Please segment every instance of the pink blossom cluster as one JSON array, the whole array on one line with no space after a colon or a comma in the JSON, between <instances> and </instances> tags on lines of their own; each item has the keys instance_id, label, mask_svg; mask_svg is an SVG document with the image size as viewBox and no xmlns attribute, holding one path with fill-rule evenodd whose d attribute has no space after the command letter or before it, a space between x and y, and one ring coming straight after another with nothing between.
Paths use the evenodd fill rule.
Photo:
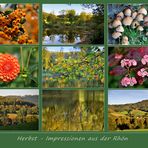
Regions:
<instances>
[{"instance_id":1,"label":"pink blossom cluster","mask_svg":"<svg viewBox=\"0 0 148 148\"><path fill-rule=\"evenodd\" d=\"M148 76L148 73L145 68L141 68L143 69L139 69L141 70L137 72L137 75L143 77Z\"/></svg>"},{"instance_id":2,"label":"pink blossom cluster","mask_svg":"<svg viewBox=\"0 0 148 148\"><path fill-rule=\"evenodd\" d=\"M116 53L115 55L115 59L120 59L124 56L121 54L120 54Z\"/></svg>"},{"instance_id":3,"label":"pink blossom cluster","mask_svg":"<svg viewBox=\"0 0 148 148\"><path fill-rule=\"evenodd\" d=\"M144 55L142 59L141 60L142 64L145 65L148 63L148 55Z\"/></svg>"},{"instance_id":4,"label":"pink blossom cluster","mask_svg":"<svg viewBox=\"0 0 148 148\"><path fill-rule=\"evenodd\" d=\"M121 67L127 67L136 66L137 65L137 61L133 59L125 59L121 60Z\"/></svg>"},{"instance_id":5,"label":"pink blossom cluster","mask_svg":"<svg viewBox=\"0 0 148 148\"><path fill-rule=\"evenodd\" d=\"M135 77L130 77L132 78L125 76L127 77L122 78L121 83L121 85L127 87L128 85L132 86L136 84L137 84L137 79L136 81Z\"/></svg>"}]
</instances>

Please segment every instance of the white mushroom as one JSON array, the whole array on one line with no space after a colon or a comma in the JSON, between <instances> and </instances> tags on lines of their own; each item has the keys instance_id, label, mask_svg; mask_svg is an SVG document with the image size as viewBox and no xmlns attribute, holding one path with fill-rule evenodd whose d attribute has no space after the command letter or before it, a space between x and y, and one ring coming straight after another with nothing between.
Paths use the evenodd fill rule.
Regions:
<instances>
[{"instance_id":1,"label":"white mushroom","mask_svg":"<svg viewBox=\"0 0 148 148\"><path fill-rule=\"evenodd\" d=\"M109 23L108 27L111 29L113 28L112 23Z\"/></svg>"},{"instance_id":2,"label":"white mushroom","mask_svg":"<svg viewBox=\"0 0 148 148\"><path fill-rule=\"evenodd\" d=\"M144 23L147 22L148 22L148 16L144 17Z\"/></svg>"},{"instance_id":3,"label":"white mushroom","mask_svg":"<svg viewBox=\"0 0 148 148\"><path fill-rule=\"evenodd\" d=\"M119 17L123 19L124 18L124 14L125 13L121 12L117 14L116 17Z\"/></svg>"},{"instance_id":4,"label":"white mushroom","mask_svg":"<svg viewBox=\"0 0 148 148\"><path fill-rule=\"evenodd\" d=\"M122 24L120 20L115 19L112 24L113 28L115 28L121 25Z\"/></svg>"},{"instance_id":5,"label":"white mushroom","mask_svg":"<svg viewBox=\"0 0 148 148\"><path fill-rule=\"evenodd\" d=\"M148 36L148 32L146 32L146 36Z\"/></svg>"},{"instance_id":6,"label":"white mushroom","mask_svg":"<svg viewBox=\"0 0 148 148\"><path fill-rule=\"evenodd\" d=\"M148 22L146 22L145 21L144 26L148 27Z\"/></svg>"},{"instance_id":7,"label":"white mushroom","mask_svg":"<svg viewBox=\"0 0 148 148\"><path fill-rule=\"evenodd\" d=\"M132 13L132 18L135 19L138 13L136 11Z\"/></svg>"},{"instance_id":8,"label":"white mushroom","mask_svg":"<svg viewBox=\"0 0 148 148\"><path fill-rule=\"evenodd\" d=\"M145 29L141 26L138 26L137 29L139 31L143 31Z\"/></svg>"},{"instance_id":9,"label":"white mushroom","mask_svg":"<svg viewBox=\"0 0 148 148\"><path fill-rule=\"evenodd\" d=\"M128 45L129 44L128 37L127 36L123 36L122 39L122 45Z\"/></svg>"},{"instance_id":10,"label":"white mushroom","mask_svg":"<svg viewBox=\"0 0 148 148\"><path fill-rule=\"evenodd\" d=\"M124 10L125 17L126 16L131 16L132 11L130 11L132 10L128 8Z\"/></svg>"},{"instance_id":11,"label":"white mushroom","mask_svg":"<svg viewBox=\"0 0 148 148\"><path fill-rule=\"evenodd\" d=\"M138 25L139 27L140 23L136 20L134 20L131 25L131 26L133 29L137 28Z\"/></svg>"},{"instance_id":12,"label":"white mushroom","mask_svg":"<svg viewBox=\"0 0 148 148\"><path fill-rule=\"evenodd\" d=\"M114 19L119 20L120 20L121 22L122 18L118 16Z\"/></svg>"},{"instance_id":13,"label":"white mushroom","mask_svg":"<svg viewBox=\"0 0 148 148\"><path fill-rule=\"evenodd\" d=\"M119 32L114 32L112 35L113 38L115 39L119 38L122 34Z\"/></svg>"},{"instance_id":14,"label":"white mushroom","mask_svg":"<svg viewBox=\"0 0 148 148\"><path fill-rule=\"evenodd\" d=\"M123 24L126 26L130 26L133 20L133 18L131 17L125 17L123 20Z\"/></svg>"},{"instance_id":15,"label":"white mushroom","mask_svg":"<svg viewBox=\"0 0 148 148\"><path fill-rule=\"evenodd\" d=\"M116 29L117 32L124 32L124 30L123 26L118 26Z\"/></svg>"},{"instance_id":16,"label":"white mushroom","mask_svg":"<svg viewBox=\"0 0 148 148\"><path fill-rule=\"evenodd\" d=\"M136 20L140 22L141 21L143 21L144 16L142 15L144 14L138 14L136 18Z\"/></svg>"},{"instance_id":17,"label":"white mushroom","mask_svg":"<svg viewBox=\"0 0 148 148\"><path fill-rule=\"evenodd\" d=\"M143 7L139 9L138 13L142 14L147 15L147 10Z\"/></svg>"}]
</instances>

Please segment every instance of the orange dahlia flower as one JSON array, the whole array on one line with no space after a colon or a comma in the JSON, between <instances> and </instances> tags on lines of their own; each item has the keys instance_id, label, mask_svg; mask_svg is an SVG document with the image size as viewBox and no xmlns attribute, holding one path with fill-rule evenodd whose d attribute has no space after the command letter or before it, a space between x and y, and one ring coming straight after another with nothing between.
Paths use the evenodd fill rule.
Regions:
<instances>
[{"instance_id":1,"label":"orange dahlia flower","mask_svg":"<svg viewBox=\"0 0 148 148\"><path fill-rule=\"evenodd\" d=\"M20 66L17 58L9 54L0 54L0 81L7 82L9 82L15 79L16 79L16 78L18 75L20 71Z\"/></svg>"}]
</instances>

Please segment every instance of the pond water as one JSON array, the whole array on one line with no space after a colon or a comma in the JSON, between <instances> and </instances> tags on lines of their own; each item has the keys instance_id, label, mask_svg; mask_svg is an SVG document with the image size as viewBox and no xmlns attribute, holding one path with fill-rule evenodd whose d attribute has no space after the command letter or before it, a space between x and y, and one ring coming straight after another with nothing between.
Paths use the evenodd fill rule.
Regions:
<instances>
[{"instance_id":1,"label":"pond water","mask_svg":"<svg viewBox=\"0 0 148 148\"><path fill-rule=\"evenodd\" d=\"M82 90L76 91L60 91L62 90L56 91L51 91L43 91L43 121L43 129L48 131L61 130L68 130L72 131L72 130L76 131L83 130L96 130L101 131L103 128L103 102L104 98L103 91L86 91Z\"/></svg>"},{"instance_id":2,"label":"pond water","mask_svg":"<svg viewBox=\"0 0 148 148\"><path fill-rule=\"evenodd\" d=\"M56 29L52 29L46 28L48 29L45 29L43 37L43 44L78 44L84 42L86 42L87 37L89 32L84 29L83 30L81 29L74 29L76 28L70 29L72 28L68 29L64 29L62 30Z\"/></svg>"},{"instance_id":3,"label":"pond water","mask_svg":"<svg viewBox=\"0 0 148 148\"><path fill-rule=\"evenodd\" d=\"M59 35L55 35L45 36L43 40L43 44L77 44L81 42L80 35L74 36L70 36L72 37L62 34L64 35L61 34Z\"/></svg>"}]
</instances>

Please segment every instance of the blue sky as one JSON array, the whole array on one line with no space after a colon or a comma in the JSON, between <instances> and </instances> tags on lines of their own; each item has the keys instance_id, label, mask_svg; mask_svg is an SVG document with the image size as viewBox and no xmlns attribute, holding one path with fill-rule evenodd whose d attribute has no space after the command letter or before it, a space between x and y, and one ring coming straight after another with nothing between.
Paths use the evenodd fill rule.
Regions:
<instances>
[{"instance_id":1,"label":"blue sky","mask_svg":"<svg viewBox=\"0 0 148 148\"><path fill-rule=\"evenodd\" d=\"M108 103L111 104L120 104L133 103L138 102L143 100L148 99L148 90L109 90L108 95Z\"/></svg>"},{"instance_id":2,"label":"blue sky","mask_svg":"<svg viewBox=\"0 0 148 148\"><path fill-rule=\"evenodd\" d=\"M85 8L80 4L70 4L72 5L64 4L44 4L43 7L43 12L45 12L49 13L54 12L54 14L58 15L59 13L59 11L64 10L74 9L76 12L76 14L80 14L83 10L83 12L92 13L92 10L87 8Z\"/></svg>"},{"instance_id":3,"label":"blue sky","mask_svg":"<svg viewBox=\"0 0 148 148\"><path fill-rule=\"evenodd\" d=\"M39 95L39 93L38 89L1 89L0 92L0 96L16 95L20 96L29 95Z\"/></svg>"},{"instance_id":4,"label":"blue sky","mask_svg":"<svg viewBox=\"0 0 148 148\"><path fill-rule=\"evenodd\" d=\"M62 52L66 52L75 51L80 51L79 48L75 48L72 46L61 46L63 47L59 46L49 46L51 47L46 47L46 50L54 52L57 51L55 52L60 52L62 49ZM102 46L99 46L99 47L101 50L105 47Z\"/></svg>"}]
</instances>

